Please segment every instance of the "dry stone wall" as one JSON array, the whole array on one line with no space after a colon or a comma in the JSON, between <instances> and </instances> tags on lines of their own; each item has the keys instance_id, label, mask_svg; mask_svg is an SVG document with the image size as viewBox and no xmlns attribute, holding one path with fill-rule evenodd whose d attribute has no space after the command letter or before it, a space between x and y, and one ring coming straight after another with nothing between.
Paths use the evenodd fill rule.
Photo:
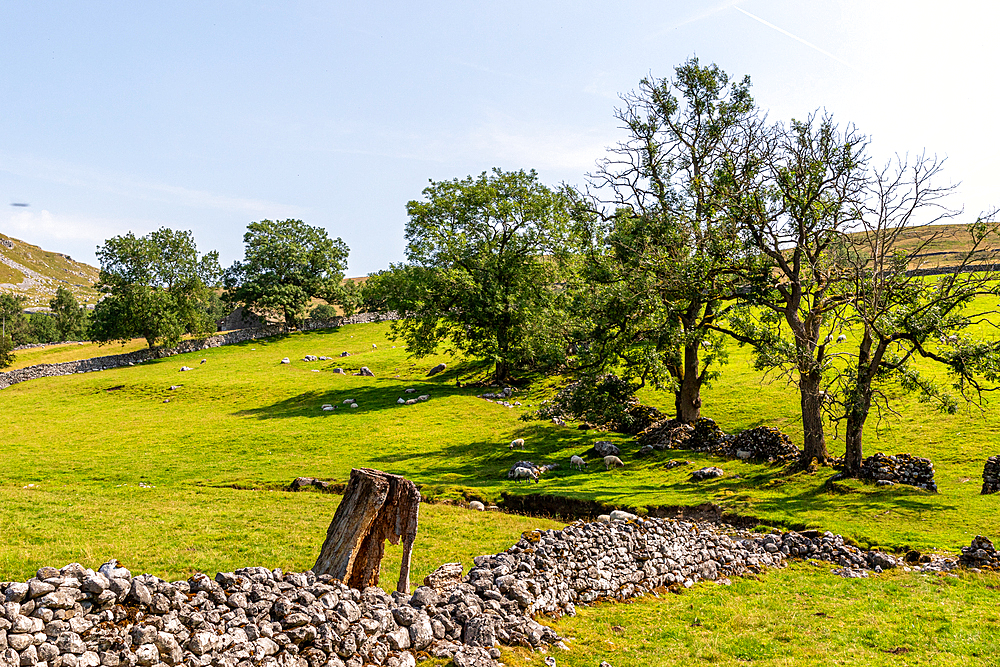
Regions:
<instances>
[{"instance_id":1,"label":"dry stone wall","mask_svg":"<svg viewBox=\"0 0 1000 667\"><path fill-rule=\"evenodd\" d=\"M0 374L0 389L4 389L15 384L33 379L99 371L142 363L150 360L268 337L287 333L288 329L283 325L272 325L263 327L232 331L199 339L183 341L176 347L145 349L133 352L54 364L42 364L6 372ZM369 323L394 319L393 314L364 313L320 322L307 322L300 330L307 331L353 324Z\"/></svg>"},{"instance_id":2,"label":"dry stone wall","mask_svg":"<svg viewBox=\"0 0 1000 667\"><path fill-rule=\"evenodd\" d=\"M792 556L819 558L862 569L893 566L892 556L857 550L832 533L728 534L716 525L631 517L588 523L578 522L563 529L530 532L504 553L475 557L474 566L464 578L459 564L445 564L411 595L387 594L379 588L353 589L328 576L251 567L210 577L199 573L187 581L167 582L150 575L135 576L112 560L95 571L74 563L59 569L44 566L27 582L0 583L0 667L163 667L183 664L192 667L361 667L368 664L412 667L424 653L441 658L453 657L456 667L489 667L499 655L496 644L531 647L562 646L560 637L532 616L574 614L576 605L603 600L625 600L662 587L684 588L703 580L760 572Z\"/></svg>"}]
</instances>

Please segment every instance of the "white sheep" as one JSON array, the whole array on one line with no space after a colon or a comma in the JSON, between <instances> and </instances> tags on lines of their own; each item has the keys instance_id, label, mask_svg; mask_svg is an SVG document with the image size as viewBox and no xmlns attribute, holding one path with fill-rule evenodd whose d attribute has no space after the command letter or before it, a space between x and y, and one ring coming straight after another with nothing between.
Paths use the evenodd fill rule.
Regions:
<instances>
[{"instance_id":1,"label":"white sheep","mask_svg":"<svg viewBox=\"0 0 1000 667\"><path fill-rule=\"evenodd\" d=\"M613 467L623 467L623 462L616 456L610 455L603 458L607 470L609 470Z\"/></svg>"},{"instance_id":2,"label":"white sheep","mask_svg":"<svg viewBox=\"0 0 1000 667\"><path fill-rule=\"evenodd\" d=\"M587 466L587 461L576 455L572 455L570 461L571 467L581 470Z\"/></svg>"},{"instance_id":3,"label":"white sheep","mask_svg":"<svg viewBox=\"0 0 1000 667\"><path fill-rule=\"evenodd\" d=\"M846 334L842 334L837 337L836 341L837 343L841 343L847 340L847 338Z\"/></svg>"},{"instance_id":4,"label":"white sheep","mask_svg":"<svg viewBox=\"0 0 1000 667\"><path fill-rule=\"evenodd\" d=\"M537 484L539 481L539 476L537 471L523 467L516 467L512 473L512 479L515 481L522 480L529 480L533 479Z\"/></svg>"},{"instance_id":5,"label":"white sheep","mask_svg":"<svg viewBox=\"0 0 1000 667\"><path fill-rule=\"evenodd\" d=\"M525 446L525 441L523 438L519 438L512 441L508 446L510 450L519 449L523 449Z\"/></svg>"}]
</instances>

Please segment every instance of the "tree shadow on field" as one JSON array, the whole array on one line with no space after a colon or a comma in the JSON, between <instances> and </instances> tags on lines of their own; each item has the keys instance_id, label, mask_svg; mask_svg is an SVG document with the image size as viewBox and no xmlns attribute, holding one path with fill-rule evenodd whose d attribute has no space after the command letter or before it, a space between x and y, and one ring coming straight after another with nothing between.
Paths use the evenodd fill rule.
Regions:
<instances>
[{"instance_id":1,"label":"tree shadow on field","mask_svg":"<svg viewBox=\"0 0 1000 667\"><path fill-rule=\"evenodd\" d=\"M578 473L569 466L569 458L574 454L583 456L591 448L595 440L608 439L607 434L581 431L576 429L554 429L538 423L530 423L516 430L511 439L522 438L526 441L523 449L509 449L509 439L481 440L458 442L443 442L440 449L418 453L402 452L373 457L372 462L389 465L405 461L422 460L421 475L440 480L446 475L453 479L457 476L466 484L478 481L494 483L499 479L507 480L506 473L515 462L526 460L540 466L554 463L559 465L558 469L546 473L546 478L565 477ZM596 462L604 468L599 458L591 457L591 466Z\"/></svg>"},{"instance_id":2,"label":"tree shadow on field","mask_svg":"<svg viewBox=\"0 0 1000 667\"><path fill-rule=\"evenodd\" d=\"M297 417L338 418L348 414L361 414L374 411L397 410L419 410L435 400L452 396L475 396L474 389L461 389L446 385L425 386L417 383L387 382L381 384L349 388L336 388L308 391L262 407L238 411L234 414L240 416L253 416L259 419L272 419ZM413 399L424 394L431 396L428 402L420 401L412 405L398 404L398 398ZM359 408L352 408L344 402L350 398ZM331 404L336 409L327 411L321 408L325 404ZM416 392L408 394L403 391L408 388L415 388Z\"/></svg>"},{"instance_id":3,"label":"tree shadow on field","mask_svg":"<svg viewBox=\"0 0 1000 667\"><path fill-rule=\"evenodd\" d=\"M905 485L885 488L876 487L859 489L845 488L831 491L826 479L820 479L809 488L777 494L773 497L758 497L753 500L755 512L764 515L776 515L807 516L809 512L838 512L881 517L879 521L896 523L919 531L919 522L937 513L959 511L959 506L953 502L944 502L941 495Z\"/></svg>"}]
</instances>

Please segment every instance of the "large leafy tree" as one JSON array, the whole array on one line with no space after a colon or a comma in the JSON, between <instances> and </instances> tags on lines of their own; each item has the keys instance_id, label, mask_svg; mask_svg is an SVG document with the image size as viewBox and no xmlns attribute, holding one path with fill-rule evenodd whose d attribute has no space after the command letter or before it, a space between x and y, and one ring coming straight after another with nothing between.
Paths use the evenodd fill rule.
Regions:
<instances>
[{"instance_id":1,"label":"large leafy tree","mask_svg":"<svg viewBox=\"0 0 1000 667\"><path fill-rule=\"evenodd\" d=\"M365 287L369 303L381 309L399 311L406 317L393 323L393 333L407 341L408 349L417 356L429 354L444 340L473 357L493 364L495 380L508 381L516 370L553 360L559 346L545 326L559 312L562 295L560 271L567 254L567 197L539 182L536 172L493 170L477 176L431 183L423 192L424 199L408 202L406 264L397 265L370 278Z\"/></svg>"},{"instance_id":2,"label":"large leafy tree","mask_svg":"<svg viewBox=\"0 0 1000 667\"><path fill-rule=\"evenodd\" d=\"M720 174L732 175L723 167L749 147L748 139L759 125L750 91L749 79L734 81L716 65L703 66L694 58L675 68L674 79L642 79L638 90L622 97L625 105L614 114L627 134L590 177L590 187L577 210L586 245L585 277L593 288L591 298L581 300L590 313L592 361L604 366L622 364L628 377L641 386L648 383L674 390L677 419L688 422L700 417L701 388L715 376L712 364L725 360L722 339L710 326L725 314L726 301L734 295L729 267L739 246L734 224L721 204Z\"/></svg>"},{"instance_id":3,"label":"large leafy tree","mask_svg":"<svg viewBox=\"0 0 1000 667\"><path fill-rule=\"evenodd\" d=\"M205 333L213 329L213 323L204 315L210 287L217 285L221 272L216 251L199 256L192 232L162 228L145 236L137 237L131 232L107 240L96 252L102 268L96 288L105 295L95 307L90 328L90 336L97 341L126 341L136 337L145 338L149 347L176 344L184 333Z\"/></svg>"},{"instance_id":4,"label":"large leafy tree","mask_svg":"<svg viewBox=\"0 0 1000 667\"><path fill-rule=\"evenodd\" d=\"M264 220L250 223L244 236L245 258L236 262L225 272L226 299L262 316L278 312L287 326L294 326L304 318L307 306L312 298L321 298L331 303L337 303L350 310L353 302L343 284L349 249L340 238L330 239L325 229L308 225L300 220L287 219L282 221Z\"/></svg>"}]
</instances>

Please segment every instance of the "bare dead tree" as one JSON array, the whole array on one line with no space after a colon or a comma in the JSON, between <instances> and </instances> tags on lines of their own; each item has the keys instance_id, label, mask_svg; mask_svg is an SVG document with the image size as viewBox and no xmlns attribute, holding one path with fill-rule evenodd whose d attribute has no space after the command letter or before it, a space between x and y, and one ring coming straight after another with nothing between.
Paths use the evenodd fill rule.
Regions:
<instances>
[{"instance_id":1,"label":"bare dead tree","mask_svg":"<svg viewBox=\"0 0 1000 667\"><path fill-rule=\"evenodd\" d=\"M910 363L918 357L941 363L955 375L958 387L973 386L977 395L984 389L977 376L994 374L993 346L961 335L974 323L995 312L991 305L976 311L976 299L994 293L999 276L990 258L989 243L998 237L992 214L983 216L963 230L969 237L954 245L964 246L955 263L939 270L938 277L926 277L922 261L929 248L946 246L957 229L933 226L957 218L963 211L946 206L956 186L939 184L944 161L923 155L912 160L901 156L870 175L858 227L843 235L845 264L849 271L848 307L842 312L848 326L857 333L858 350L843 354L848 363L837 371L827 393L827 410L834 420L846 422L846 473L856 476L863 460L862 436L871 408L891 411L887 396L881 388L894 381L934 402L945 412L955 412L958 403L935 382L921 375Z\"/></svg>"},{"instance_id":2,"label":"bare dead tree","mask_svg":"<svg viewBox=\"0 0 1000 667\"><path fill-rule=\"evenodd\" d=\"M730 213L738 220L748 246L747 259L739 270L743 284L744 308L718 329L754 347L756 367L787 374L798 386L804 436L804 459L823 462L828 458L823 421L823 376L828 365L827 350L837 313L849 299L843 288L848 275L842 263L842 233L857 222L864 188L867 138L850 125L841 130L829 115L812 114L804 121L794 121L787 127L776 124L761 143L756 160L741 167L756 173L756 178L734 178L728 204ZM784 327L791 331L791 341L784 335Z\"/></svg>"}]
</instances>

